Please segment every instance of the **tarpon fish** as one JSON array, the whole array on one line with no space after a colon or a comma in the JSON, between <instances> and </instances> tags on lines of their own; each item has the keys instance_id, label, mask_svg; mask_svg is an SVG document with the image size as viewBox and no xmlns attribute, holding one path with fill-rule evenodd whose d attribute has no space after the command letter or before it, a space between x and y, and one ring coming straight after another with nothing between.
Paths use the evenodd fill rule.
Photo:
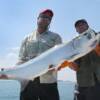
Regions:
<instances>
[{"instance_id":1,"label":"tarpon fish","mask_svg":"<svg viewBox=\"0 0 100 100\"><path fill-rule=\"evenodd\" d=\"M63 43L52 48L43 53L37 57L26 62L26 63L19 65L18 65L12 69L8 69L8 70L6 69L2 71L0 71L0 74L4 74L9 76L9 75L22 78L30 78L38 76L43 74L47 72L50 64L54 65L55 69L59 63L65 60L72 61L73 61L87 54L93 50L96 46L97 45L100 38L100 34L99 33L95 34L95 32L91 30L87 30L87 31L77 37L76 37L70 41L65 43Z\"/></svg>"}]
</instances>

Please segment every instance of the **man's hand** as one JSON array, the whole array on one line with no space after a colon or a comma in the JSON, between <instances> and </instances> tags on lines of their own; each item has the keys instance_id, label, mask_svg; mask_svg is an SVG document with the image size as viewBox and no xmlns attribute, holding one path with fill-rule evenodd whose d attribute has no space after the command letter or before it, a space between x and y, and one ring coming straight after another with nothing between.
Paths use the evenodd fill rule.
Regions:
<instances>
[{"instance_id":1,"label":"man's hand","mask_svg":"<svg viewBox=\"0 0 100 100\"><path fill-rule=\"evenodd\" d=\"M66 59L66 61L62 62L60 66L59 66L57 70L59 71L60 70L63 68L65 68L69 66L70 65L70 61L69 63Z\"/></svg>"},{"instance_id":2,"label":"man's hand","mask_svg":"<svg viewBox=\"0 0 100 100\"><path fill-rule=\"evenodd\" d=\"M8 79L8 76L3 74L1 76L0 74L0 79Z\"/></svg>"},{"instance_id":3,"label":"man's hand","mask_svg":"<svg viewBox=\"0 0 100 100\"><path fill-rule=\"evenodd\" d=\"M52 65L49 65L49 72L55 71L54 65L50 64Z\"/></svg>"},{"instance_id":4,"label":"man's hand","mask_svg":"<svg viewBox=\"0 0 100 100\"><path fill-rule=\"evenodd\" d=\"M70 62L66 60L65 61L61 63L61 64L58 68L57 70L59 71L60 70L63 68L69 67L70 68L75 71L76 71L80 68L77 66L78 65L73 62Z\"/></svg>"}]
</instances>

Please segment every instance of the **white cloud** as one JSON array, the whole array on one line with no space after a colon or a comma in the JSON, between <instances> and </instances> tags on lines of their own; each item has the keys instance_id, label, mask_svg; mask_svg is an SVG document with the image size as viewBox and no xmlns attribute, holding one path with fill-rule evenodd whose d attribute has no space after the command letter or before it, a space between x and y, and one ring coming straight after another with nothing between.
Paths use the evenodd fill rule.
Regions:
<instances>
[{"instance_id":1,"label":"white cloud","mask_svg":"<svg viewBox=\"0 0 100 100\"><path fill-rule=\"evenodd\" d=\"M14 47L16 48L12 48L7 51L10 51L6 54L0 57L0 68L5 67L9 67L7 68L12 67L16 64L16 63L18 59L18 57L19 47Z\"/></svg>"}]
</instances>

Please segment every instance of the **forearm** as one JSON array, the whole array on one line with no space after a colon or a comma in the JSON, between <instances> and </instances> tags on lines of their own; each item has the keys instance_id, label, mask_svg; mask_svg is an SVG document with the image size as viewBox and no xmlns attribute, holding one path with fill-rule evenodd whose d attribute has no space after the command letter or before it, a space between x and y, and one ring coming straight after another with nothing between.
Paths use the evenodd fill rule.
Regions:
<instances>
[{"instance_id":1,"label":"forearm","mask_svg":"<svg viewBox=\"0 0 100 100\"><path fill-rule=\"evenodd\" d=\"M95 49L96 54L99 56L100 56L100 44L98 44Z\"/></svg>"}]
</instances>

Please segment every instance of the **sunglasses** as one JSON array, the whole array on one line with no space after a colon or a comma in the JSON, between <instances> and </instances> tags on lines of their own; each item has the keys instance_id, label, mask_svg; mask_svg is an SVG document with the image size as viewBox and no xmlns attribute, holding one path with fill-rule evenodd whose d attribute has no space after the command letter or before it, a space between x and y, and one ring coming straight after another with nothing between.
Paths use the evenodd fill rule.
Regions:
<instances>
[{"instance_id":1,"label":"sunglasses","mask_svg":"<svg viewBox=\"0 0 100 100\"><path fill-rule=\"evenodd\" d=\"M39 15L38 19L39 18L42 18L51 20L51 17L49 16L43 15Z\"/></svg>"}]
</instances>

